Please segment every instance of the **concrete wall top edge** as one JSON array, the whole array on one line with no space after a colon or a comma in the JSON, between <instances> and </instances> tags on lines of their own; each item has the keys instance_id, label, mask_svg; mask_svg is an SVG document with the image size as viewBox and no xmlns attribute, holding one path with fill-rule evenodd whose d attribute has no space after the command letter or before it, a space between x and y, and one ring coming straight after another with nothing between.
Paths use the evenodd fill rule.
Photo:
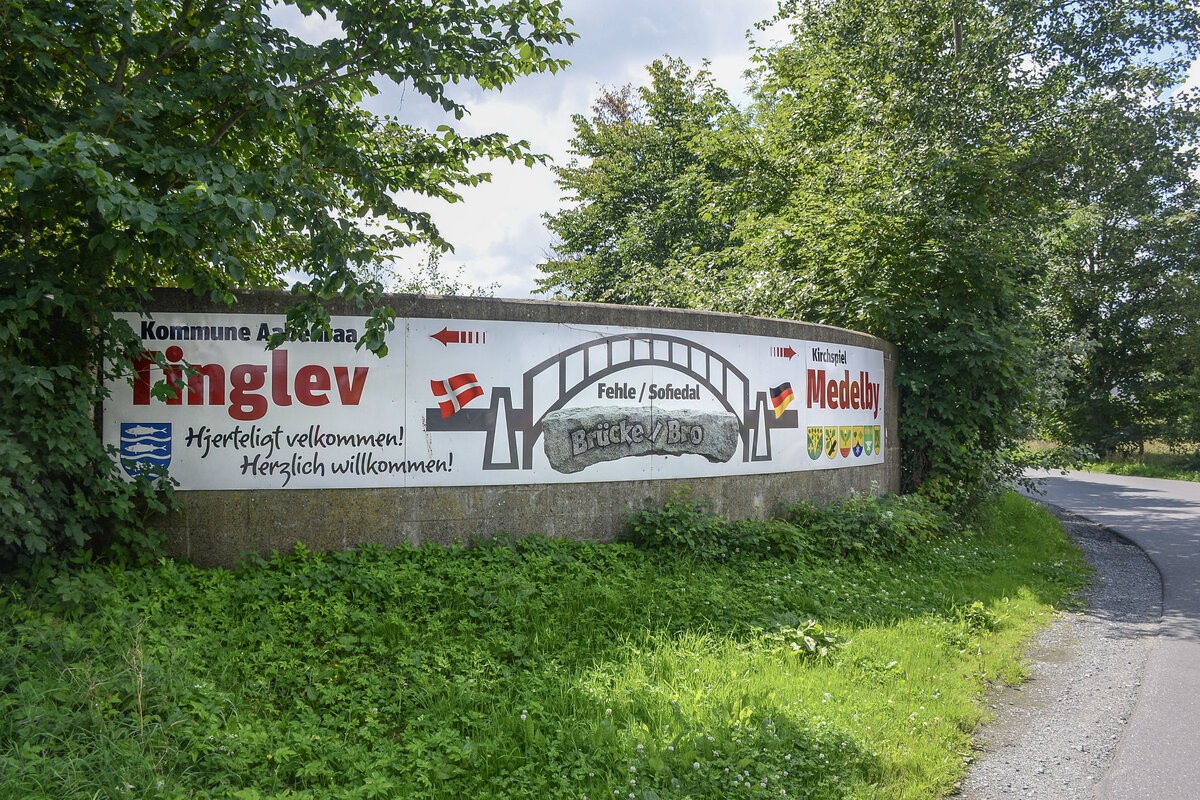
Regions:
<instances>
[{"instance_id":1,"label":"concrete wall top edge","mask_svg":"<svg viewBox=\"0 0 1200 800\"><path fill-rule=\"evenodd\" d=\"M390 294L384 296L379 306L391 305L399 318L444 318L606 325L735 333L812 340L882 350L889 359L896 359L897 351L894 345L875 336L843 328L815 323L696 310L548 300ZM283 314L301 298L286 291L256 290L237 292L238 304L231 306L214 303L187 290L158 289L146 310L205 313ZM321 303L331 314L351 316L368 314L371 308L344 299L333 299Z\"/></svg>"}]
</instances>

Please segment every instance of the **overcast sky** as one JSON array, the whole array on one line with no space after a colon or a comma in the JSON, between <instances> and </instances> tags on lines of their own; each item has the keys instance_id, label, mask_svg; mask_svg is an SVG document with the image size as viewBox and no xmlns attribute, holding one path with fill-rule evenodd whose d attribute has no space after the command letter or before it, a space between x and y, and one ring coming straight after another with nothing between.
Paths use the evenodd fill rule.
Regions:
<instances>
[{"instance_id":1,"label":"overcast sky","mask_svg":"<svg viewBox=\"0 0 1200 800\"><path fill-rule=\"evenodd\" d=\"M471 114L457 122L420 96L391 85L366 103L372 111L431 128L448 123L467 135L499 131L530 142L534 151L548 154L559 164L567 163L572 114L587 113L602 89L646 82L645 65L665 55L679 57L695 69L707 58L717 83L736 99L744 88L741 75L749 65L748 30L774 13L777 0L563 0L563 15L572 19L578 38L572 46L560 48L555 55L573 62L564 72L524 77L500 92L484 92L467 85L452 87L454 98L467 106ZM552 242L541 215L561 207L560 193L549 167L496 163L487 168L495 175L491 183L462 190L464 201L453 205L420 197L405 198L409 206L429 213L456 251L442 256L442 271L470 286L494 285L498 297L529 297L540 274L536 266L546 259ZM291 9L276 20L303 38L317 40L339 35L340 30L315 15L307 18ZM401 274L423 264L425 253L412 251L396 265ZM1194 63L1188 84L1200 86L1200 67ZM770 34L756 33L756 40L767 44Z\"/></svg>"},{"instance_id":2,"label":"overcast sky","mask_svg":"<svg viewBox=\"0 0 1200 800\"><path fill-rule=\"evenodd\" d=\"M573 62L565 71L522 78L500 92L483 92L472 86L453 86L452 96L467 106L471 114L458 122L444 116L422 97L391 86L366 104L372 111L433 128L445 122L467 135L498 131L530 142L534 151L550 155L558 163L567 163L572 114L587 112L603 88L646 83L645 65L665 55L679 57L695 68L708 58L717 83L736 97L743 89L741 74L749 65L746 32L757 22L773 15L776 0L563 0L563 16L573 19L578 38L572 46L560 48L554 54ZM465 201L452 205L418 197L406 198L410 207L428 211L456 251L442 256L441 269L454 277L462 266L462 282L477 286L499 283L494 293L500 297L529 297L552 242L541 215L560 208L560 193L549 166L514 166L503 162L484 167L495 174L492 183L463 190ZM277 22L305 39L318 40L339 34L318 16L305 18L294 12L276 15ZM398 268L402 272L423 262L425 253L415 253Z\"/></svg>"}]
</instances>

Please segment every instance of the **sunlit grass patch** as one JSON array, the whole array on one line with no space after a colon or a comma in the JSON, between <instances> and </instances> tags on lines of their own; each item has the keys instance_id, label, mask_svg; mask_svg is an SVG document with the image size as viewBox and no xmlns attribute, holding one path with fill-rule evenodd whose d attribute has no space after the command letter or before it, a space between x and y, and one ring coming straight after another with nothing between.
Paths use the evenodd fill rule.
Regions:
<instances>
[{"instance_id":1,"label":"sunlit grass patch","mask_svg":"<svg viewBox=\"0 0 1200 800\"><path fill-rule=\"evenodd\" d=\"M1149 441L1138 451L1122 451L1099 459L1093 455L1089 458L1074 457L1061 459L1061 465L1066 468L1109 474L1191 481L1200 481L1200 447L1181 445L1173 446L1161 441ZM1044 453L1056 451L1059 447L1051 442L1039 441L1025 442L1026 449L1033 453Z\"/></svg>"},{"instance_id":2,"label":"sunlit grass patch","mask_svg":"<svg viewBox=\"0 0 1200 800\"><path fill-rule=\"evenodd\" d=\"M1200 460L1193 457L1189 459L1176 458L1160 459L1143 458L1124 460L1111 460L1083 463L1079 468L1085 471L1119 475L1190 481L1200 481L1200 469L1196 465Z\"/></svg>"},{"instance_id":3,"label":"sunlit grass patch","mask_svg":"<svg viewBox=\"0 0 1200 800\"><path fill-rule=\"evenodd\" d=\"M1081 561L1051 516L1011 494L982 509L976 526L962 531L919 501L854 499L824 513L805 507L785 523L724 523L685 503L666 514L677 532L643 529L640 548L534 538L476 546L289 556L234 572L201 570L169 562L141 570L87 568L3 587L0 610L6 622L0 643L0 796L26 797L499 798L928 798L949 792L961 777L989 682L1020 679L1022 644L1083 581Z\"/></svg>"}]
</instances>

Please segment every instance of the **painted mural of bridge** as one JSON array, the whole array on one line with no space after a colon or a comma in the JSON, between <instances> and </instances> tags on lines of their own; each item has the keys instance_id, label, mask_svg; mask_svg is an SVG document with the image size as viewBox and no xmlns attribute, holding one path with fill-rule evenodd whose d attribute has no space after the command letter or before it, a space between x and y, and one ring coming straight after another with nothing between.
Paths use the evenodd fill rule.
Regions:
<instances>
[{"instance_id":1,"label":"painted mural of bridge","mask_svg":"<svg viewBox=\"0 0 1200 800\"><path fill-rule=\"evenodd\" d=\"M790 410L776 416L766 390L757 390L738 367L715 350L697 342L673 334L640 332L606 336L568 348L538 363L523 374L519 398L514 399L512 387L502 386L490 387L491 402L489 408L463 409L445 419L438 408L426 409L427 431L478 431L487 433L482 466L486 470L532 470L535 445L542 434L546 415L563 408L584 391L627 370L643 367L671 370L705 387L739 424L742 462L771 461L771 430L798 427L797 411Z\"/></svg>"}]
</instances>

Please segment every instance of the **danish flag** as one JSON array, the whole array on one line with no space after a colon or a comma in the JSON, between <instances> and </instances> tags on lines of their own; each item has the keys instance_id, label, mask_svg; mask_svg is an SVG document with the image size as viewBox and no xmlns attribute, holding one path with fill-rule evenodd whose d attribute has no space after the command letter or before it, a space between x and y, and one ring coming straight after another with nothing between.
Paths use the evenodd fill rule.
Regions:
<instances>
[{"instance_id":1,"label":"danish flag","mask_svg":"<svg viewBox=\"0 0 1200 800\"><path fill-rule=\"evenodd\" d=\"M431 388L438 402L443 418L449 418L472 400L483 395L484 391L473 373L463 373L442 381L430 380Z\"/></svg>"}]
</instances>

